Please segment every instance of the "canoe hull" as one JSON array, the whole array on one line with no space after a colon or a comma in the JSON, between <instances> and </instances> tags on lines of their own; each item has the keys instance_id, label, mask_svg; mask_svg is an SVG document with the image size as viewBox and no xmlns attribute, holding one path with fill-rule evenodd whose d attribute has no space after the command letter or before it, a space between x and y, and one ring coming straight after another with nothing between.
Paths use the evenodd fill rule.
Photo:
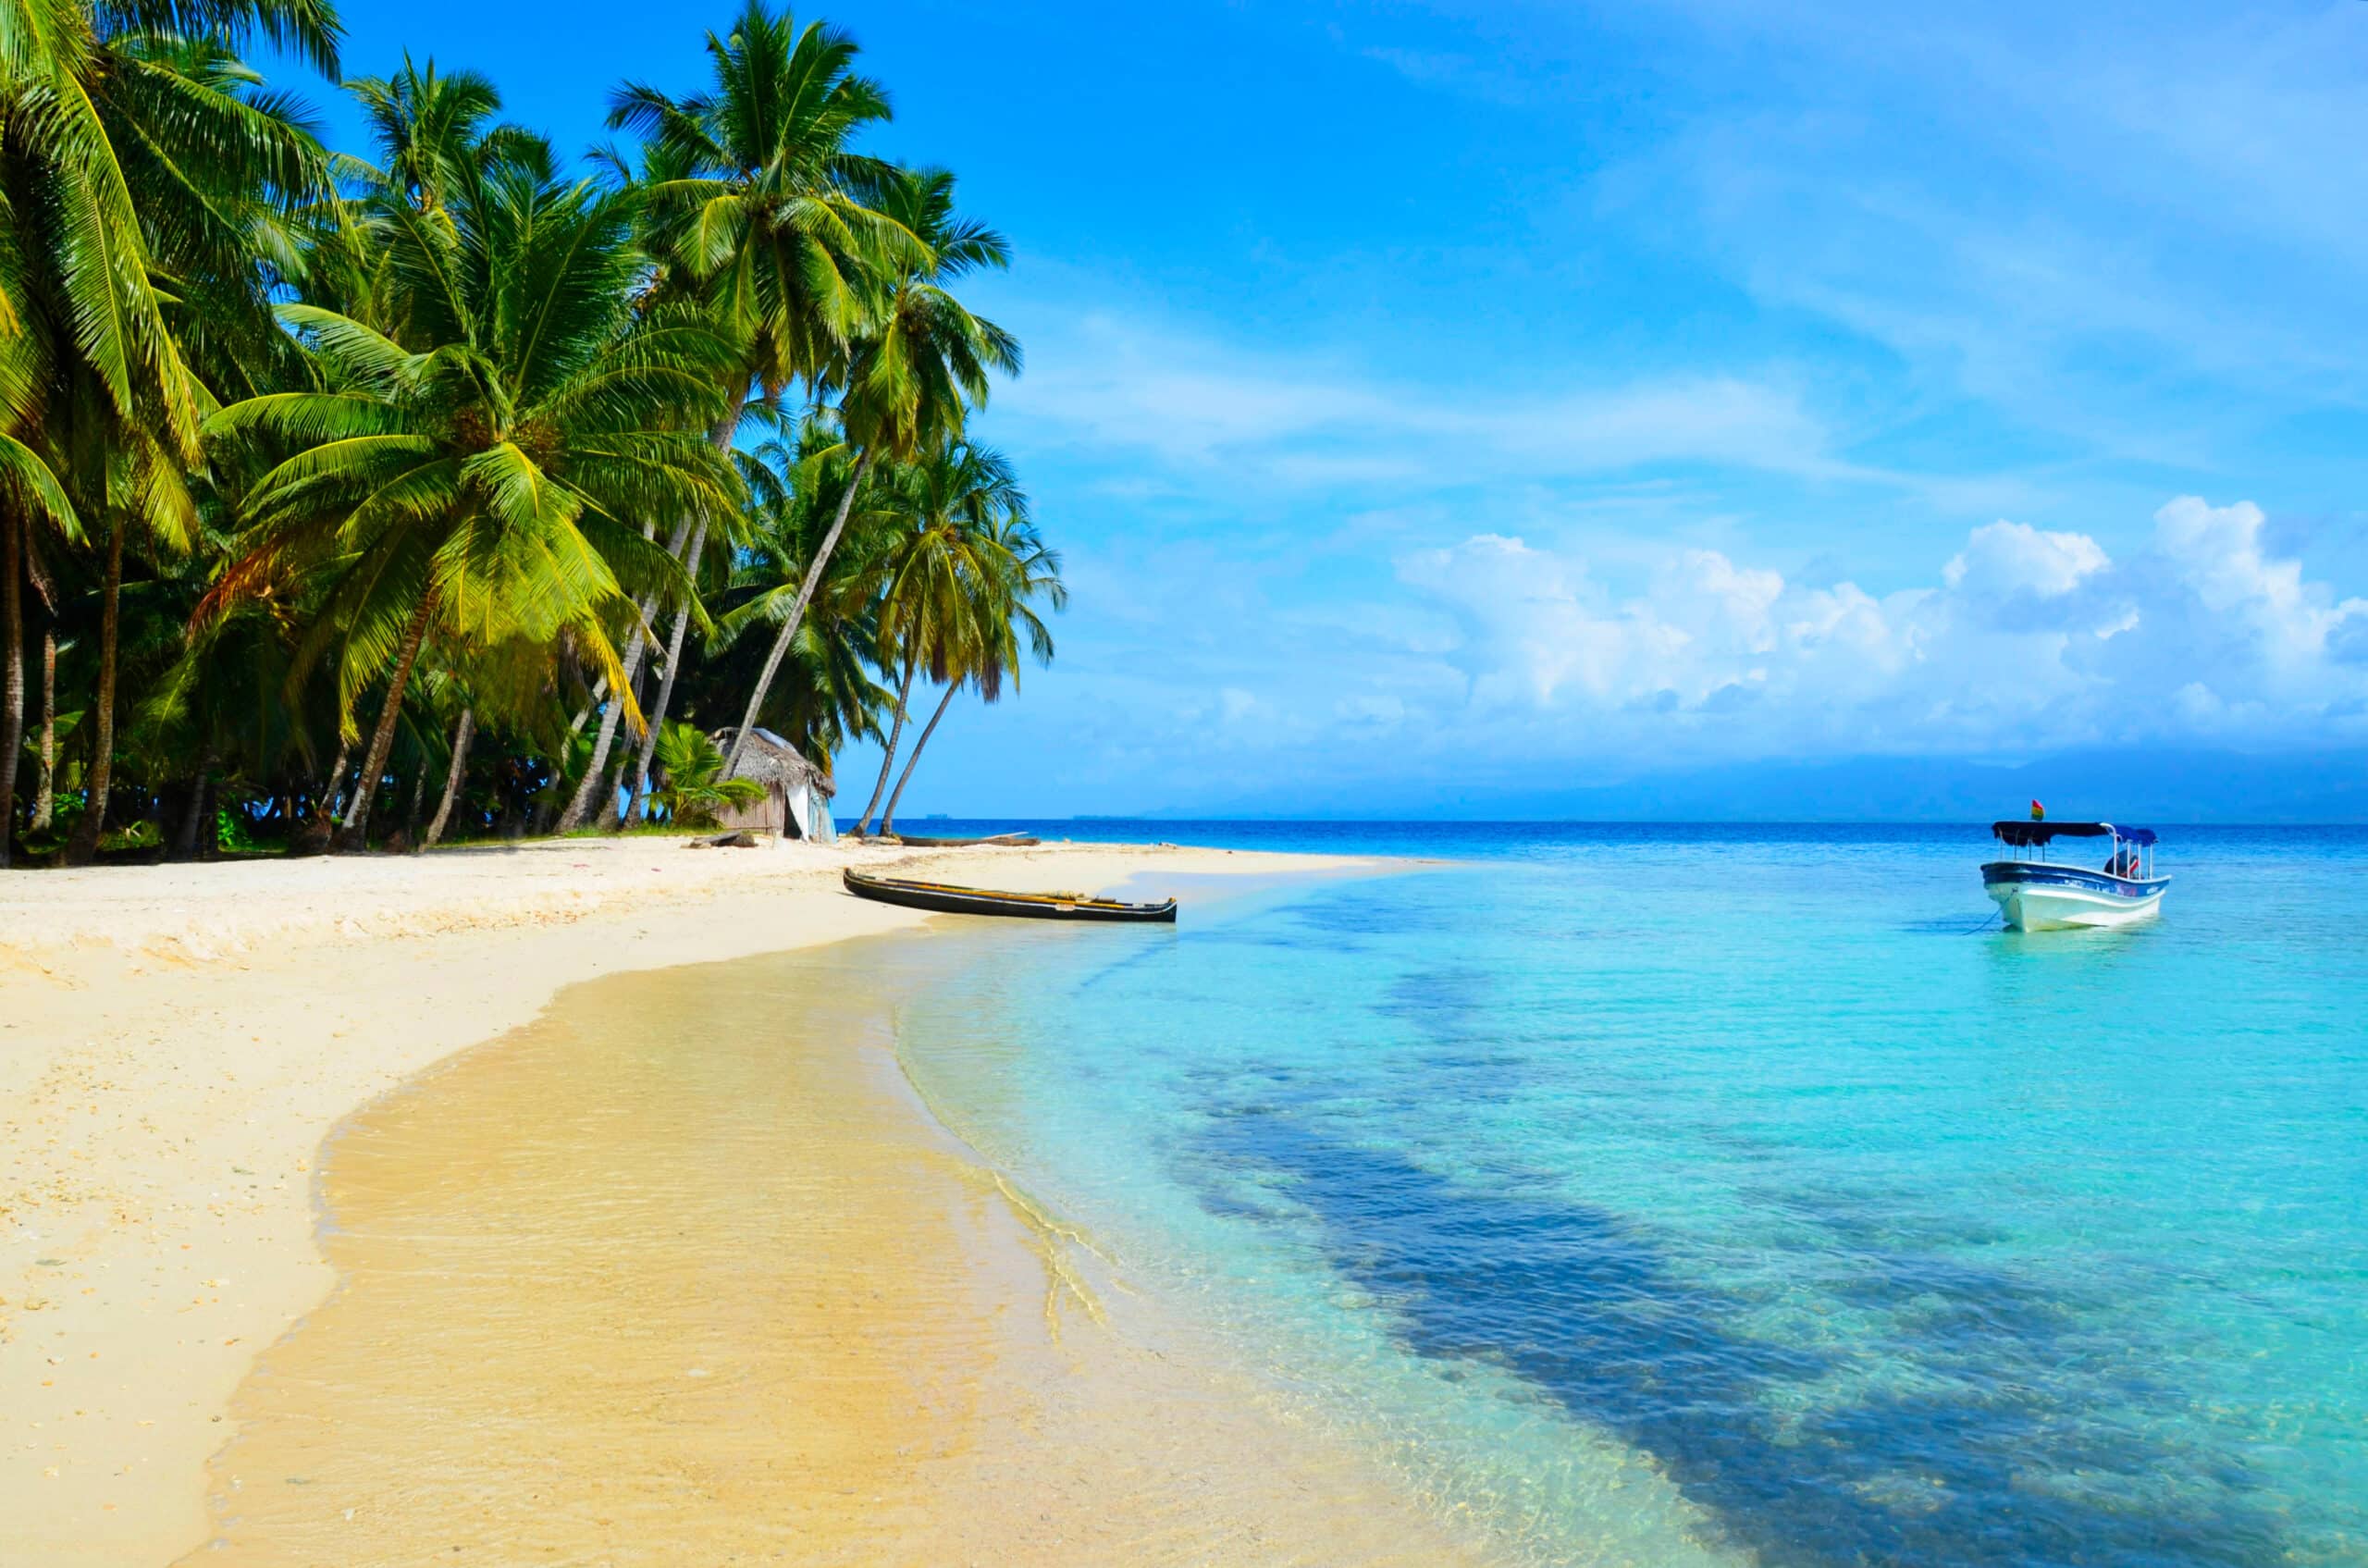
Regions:
<instances>
[{"instance_id":1,"label":"canoe hull","mask_svg":"<svg viewBox=\"0 0 2368 1568\"><path fill-rule=\"evenodd\" d=\"M1023 833L975 837L937 837L905 835L880 835L884 841L899 844L906 847L928 848L984 847L1030 847L1039 846L1042 841L1036 836Z\"/></svg>"},{"instance_id":2,"label":"canoe hull","mask_svg":"<svg viewBox=\"0 0 2368 1568\"><path fill-rule=\"evenodd\" d=\"M1042 920L1114 923L1175 923L1178 909L1174 898L1150 904L1132 904L1113 900L1013 893L866 876L848 870L842 874L845 887L855 895L874 901L933 912Z\"/></svg>"},{"instance_id":3,"label":"canoe hull","mask_svg":"<svg viewBox=\"0 0 2368 1568\"><path fill-rule=\"evenodd\" d=\"M1985 893L1998 904L2008 927L2028 932L2115 927L2150 920L2157 916L2170 878L2130 879L2064 866L2026 861L2005 861L1983 866Z\"/></svg>"}]
</instances>

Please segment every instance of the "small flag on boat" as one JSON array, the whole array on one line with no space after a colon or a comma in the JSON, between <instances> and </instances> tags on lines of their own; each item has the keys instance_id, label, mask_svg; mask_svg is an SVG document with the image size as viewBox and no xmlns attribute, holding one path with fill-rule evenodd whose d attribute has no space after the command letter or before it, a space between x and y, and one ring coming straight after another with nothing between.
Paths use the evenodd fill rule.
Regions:
<instances>
[{"instance_id":1,"label":"small flag on boat","mask_svg":"<svg viewBox=\"0 0 2368 1568\"><path fill-rule=\"evenodd\" d=\"M2045 816L2045 809L2041 801L2034 799L2030 802L2030 817L2032 821L2043 821Z\"/></svg>"}]
</instances>

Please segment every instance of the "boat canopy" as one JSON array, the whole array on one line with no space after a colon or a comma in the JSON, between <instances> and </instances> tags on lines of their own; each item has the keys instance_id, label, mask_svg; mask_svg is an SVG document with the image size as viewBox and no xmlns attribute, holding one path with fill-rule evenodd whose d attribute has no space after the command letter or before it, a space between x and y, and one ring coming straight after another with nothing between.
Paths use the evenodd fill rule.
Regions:
<instances>
[{"instance_id":1,"label":"boat canopy","mask_svg":"<svg viewBox=\"0 0 2368 1568\"><path fill-rule=\"evenodd\" d=\"M2041 821L2015 820L1993 822L1993 836L2016 848L2044 846L2056 837L2085 837L2115 836L2128 843L2149 848L2158 842L2155 831L2144 828L2118 828L2110 822Z\"/></svg>"}]
</instances>

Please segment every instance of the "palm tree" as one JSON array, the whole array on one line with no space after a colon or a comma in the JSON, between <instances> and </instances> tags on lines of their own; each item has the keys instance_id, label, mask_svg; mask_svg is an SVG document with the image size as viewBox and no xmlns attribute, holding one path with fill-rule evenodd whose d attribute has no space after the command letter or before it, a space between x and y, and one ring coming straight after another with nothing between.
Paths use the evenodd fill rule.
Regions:
<instances>
[{"instance_id":1,"label":"palm tree","mask_svg":"<svg viewBox=\"0 0 2368 1568\"><path fill-rule=\"evenodd\" d=\"M676 717L710 732L746 710L820 761L857 737L889 741L871 805L906 783L957 685L998 685L1026 638L982 610L1008 468L963 443L965 419L1019 358L1012 339L954 299L968 271L1008 264L1001 237L956 215L951 176L899 168L862 146L890 109L845 34L749 0L713 35L697 90L676 99L628 83L610 97L611 123L638 134L632 154L595 154L596 181L563 174L547 142L506 122L491 80L411 56L352 85L369 141L357 158L326 154L307 110L241 60L256 41L334 73L340 32L331 0L0 0L0 866L58 844L77 861L129 833L203 855L216 814L297 846L359 847L393 809L414 830L528 832L620 796L681 814L738 760L696 755ZM924 723L905 723L916 690L948 686Z\"/></svg>"},{"instance_id":2,"label":"palm tree","mask_svg":"<svg viewBox=\"0 0 2368 1568\"><path fill-rule=\"evenodd\" d=\"M764 787L753 780L722 777L723 759L711 739L694 726L680 722L669 725L659 740L656 756L664 779L652 798L680 826L714 825L724 808L752 804L763 798Z\"/></svg>"},{"instance_id":3,"label":"palm tree","mask_svg":"<svg viewBox=\"0 0 2368 1568\"><path fill-rule=\"evenodd\" d=\"M905 728L913 682L925 668L932 685L953 681L962 661L963 622L971 582L986 569L976 549L1004 517L1026 518L1028 503L1006 460L998 452L953 437L942 437L919 460L892 470L887 488L908 525L896 542L884 574L879 656L882 665L901 670L891 729L873 791L858 821L857 834L867 833L882 802Z\"/></svg>"},{"instance_id":4,"label":"palm tree","mask_svg":"<svg viewBox=\"0 0 2368 1568\"><path fill-rule=\"evenodd\" d=\"M501 106L501 96L490 79L472 70L439 72L432 56L421 67L405 51L401 68L388 78L359 77L345 85L360 105L378 161L373 183L423 212L442 209L449 191L472 181L488 155L528 137L528 133L489 124Z\"/></svg>"},{"instance_id":5,"label":"palm tree","mask_svg":"<svg viewBox=\"0 0 2368 1568\"><path fill-rule=\"evenodd\" d=\"M862 130L890 117L886 97L876 83L852 70L858 49L846 34L748 0L728 35L707 38L711 77L708 90L677 101L646 85L628 83L612 95L610 125L639 133L646 144L643 181L650 199L649 249L661 262L660 293L699 300L744 348L725 380L726 408L712 435L719 450L731 448L751 388L771 401L800 378L814 391L863 321L864 280L880 268L905 265L919 250L908 232L865 204L865 194L889 175L888 166L853 152L851 143ZM677 613L668 642L665 676L653 712L663 723L688 623L687 609ZM568 817L581 821L605 761L611 724L604 723L593 768ZM695 525L672 546L695 577L707 538ZM648 731L631 772L635 809L655 744Z\"/></svg>"},{"instance_id":6,"label":"palm tree","mask_svg":"<svg viewBox=\"0 0 2368 1568\"><path fill-rule=\"evenodd\" d=\"M383 673L387 690L343 828L344 847L362 846L412 670L432 629L462 647L549 643L566 630L597 663L620 701L630 703L610 633L637 621L634 591L674 599L686 590L678 566L624 518L710 513L737 505L738 478L701 436L715 412L717 377L732 348L702 320L679 311L633 316L631 290L639 273L631 194L552 179L547 149L525 145L489 158L445 191L445 207L430 216L392 191L374 198L404 321L402 340L322 306L284 306L282 316L312 347L324 389L258 396L221 412L209 428L225 444L290 451L247 492L254 542L207 598L215 611L291 562L316 569L322 609L303 651L309 659L338 641L340 732L356 738L353 699Z\"/></svg>"},{"instance_id":7,"label":"palm tree","mask_svg":"<svg viewBox=\"0 0 2368 1568\"><path fill-rule=\"evenodd\" d=\"M997 517L974 554L984 569L968 579L969 601L963 616L968 659L956 678L947 681L940 701L918 740L888 805L882 825L882 833L894 835L894 813L926 747L956 692L967 683L990 705L999 699L1006 677L1017 690L1022 658L1021 640L1040 665L1049 663L1054 649L1050 631L1032 605L1040 597L1055 611L1067 606L1058 553L1046 548L1026 514L1023 497L1019 507Z\"/></svg>"},{"instance_id":8,"label":"palm tree","mask_svg":"<svg viewBox=\"0 0 2368 1568\"><path fill-rule=\"evenodd\" d=\"M849 737L877 737L877 714L890 695L870 676L869 663L877 645L879 598L895 519L888 512L858 511L813 599L818 612L808 617L788 656L799 673L758 717L809 759L823 767ZM738 640L753 626L777 625L796 601L816 548L835 513L852 463L827 418L808 420L796 449L774 440L742 460L758 500L748 537L733 574L733 608L719 619L715 647L738 652ZM714 667L726 682L741 673L736 658Z\"/></svg>"},{"instance_id":9,"label":"palm tree","mask_svg":"<svg viewBox=\"0 0 2368 1568\"><path fill-rule=\"evenodd\" d=\"M612 94L609 124L638 133L648 147L652 251L669 261L671 285L704 295L745 350L732 390L745 397L752 382L771 396L836 364L867 317L863 284L877 268L918 262L921 247L901 224L867 203L867 195L894 171L851 149L857 134L891 117L887 97L877 83L853 71L857 47L843 31L817 23L798 28L790 13L748 0L727 35L708 37L709 89L677 101L648 86L628 82Z\"/></svg>"},{"instance_id":10,"label":"palm tree","mask_svg":"<svg viewBox=\"0 0 2368 1568\"><path fill-rule=\"evenodd\" d=\"M725 771L732 772L781 662L794 640L869 471L877 461L908 461L936 437L960 431L968 409L985 405L991 371L1018 374L1021 359L1017 340L1004 329L965 309L944 286L980 266L1007 265L1008 248L999 234L955 214L953 176L942 170L897 170L884 178L879 207L917 240L920 249L901 274L874 283L882 294L866 334L852 349L840 408L845 432L857 457L845 491L755 684Z\"/></svg>"},{"instance_id":11,"label":"palm tree","mask_svg":"<svg viewBox=\"0 0 2368 1568\"><path fill-rule=\"evenodd\" d=\"M29 499L53 488L80 492L79 511L107 537L98 684L86 805L69 854L81 860L96 850L113 764L117 608L127 525L178 510L163 494L179 484L170 469L197 460L199 422L213 400L199 372L269 338L260 324L268 215L298 209L324 184L326 158L293 101L263 92L233 51L256 35L334 75L339 23L322 0L9 0L0 14L0 191L8 230L0 263L0 328L13 369L44 369L37 401L0 390L13 448L0 450L6 483ZM56 484L45 486L25 467L37 451Z\"/></svg>"},{"instance_id":12,"label":"palm tree","mask_svg":"<svg viewBox=\"0 0 2368 1568\"><path fill-rule=\"evenodd\" d=\"M0 636L5 637L5 652L0 654L0 870L10 864L15 802L15 782L23 744L26 688L23 585L29 570L33 518L47 518L68 540L80 537L80 522L68 496L41 455L14 436L0 429ZM33 389L29 375L28 334L21 332L0 339L0 415L12 427L26 423Z\"/></svg>"}]
</instances>

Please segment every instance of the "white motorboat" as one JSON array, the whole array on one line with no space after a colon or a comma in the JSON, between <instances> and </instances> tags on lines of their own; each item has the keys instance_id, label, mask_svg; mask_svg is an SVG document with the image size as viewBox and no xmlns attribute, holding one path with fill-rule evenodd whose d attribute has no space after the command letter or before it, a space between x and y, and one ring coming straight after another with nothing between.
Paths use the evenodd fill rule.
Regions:
<instances>
[{"instance_id":1,"label":"white motorboat","mask_svg":"<svg viewBox=\"0 0 2368 1568\"><path fill-rule=\"evenodd\" d=\"M1993 835L2016 852L2014 858L1983 864L1984 891L1998 904L2009 928L2036 931L2117 926L2155 917L2171 878L2153 875L2152 856L2158 835L2149 828L2119 828L2110 822L2052 822L2041 821L2006 821L1993 823ZM2103 871L2047 860L2046 847L2057 838L2110 838L2113 850Z\"/></svg>"}]
</instances>

